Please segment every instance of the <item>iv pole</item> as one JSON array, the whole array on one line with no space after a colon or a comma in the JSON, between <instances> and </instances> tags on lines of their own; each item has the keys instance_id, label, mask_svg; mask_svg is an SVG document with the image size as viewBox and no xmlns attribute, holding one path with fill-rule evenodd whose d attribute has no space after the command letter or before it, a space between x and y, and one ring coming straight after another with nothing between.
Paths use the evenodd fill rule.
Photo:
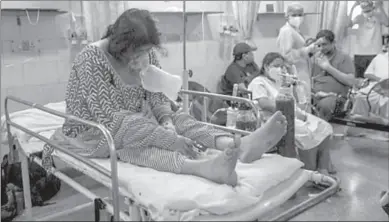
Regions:
<instances>
[{"instance_id":1,"label":"iv pole","mask_svg":"<svg viewBox=\"0 0 389 222\"><path fill-rule=\"evenodd\" d=\"M189 78L186 65L186 39L187 29L186 22L187 24L186 9L186 1L184 0L183 3L183 88L184 90L188 90L188 84ZM188 113L189 103L189 99L188 94L184 94L183 97L183 111L186 113Z\"/></svg>"}]
</instances>

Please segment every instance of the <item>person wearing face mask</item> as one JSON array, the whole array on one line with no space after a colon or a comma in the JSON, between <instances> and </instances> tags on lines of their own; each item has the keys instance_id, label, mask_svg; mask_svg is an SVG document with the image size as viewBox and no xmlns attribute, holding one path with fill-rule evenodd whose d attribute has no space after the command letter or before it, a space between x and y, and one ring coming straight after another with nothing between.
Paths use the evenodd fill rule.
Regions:
<instances>
[{"instance_id":1,"label":"person wearing face mask","mask_svg":"<svg viewBox=\"0 0 389 222\"><path fill-rule=\"evenodd\" d=\"M330 156L328 142L330 137L333 132L332 126L327 122L315 116L304 111L296 106L296 114L295 129L296 145L298 149L300 160L305 163L305 168L309 170L319 171L326 174L336 172L332 164ZM272 52L266 55L263 60L259 76L253 79L247 88L252 92L253 98L257 103L261 111L261 115L265 120L276 111L276 98L279 91L281 75L286 72L291 72L283 56L278 53Z\"/></svg>"},{"instance_id":2,"label":"person wearing face mask","mask_svg":"<svg viewBox=\"0 0 389 222\"><path fill-rule=\"evenodd\" d=\"M167 82L168 75L159 70L150 71L150 50L161 47L160 35L150 12L146 10L136 9L130 9L123 12L113 25L109 26L107 32L102 39L86 46L76 57L72 67L67 87L66 98L66 113L87 120L101 124L109 130L114 141L117 156L120 161L143 167L147 167L160 171L201 177L220 184L237 185L238 177L235 169L238 159L244 163L250 163L261 158L263 153L267 152L273 144L277 144L286 132L286 120L280 111L275 113L265 125L245 137L237 144L232 134L197 121L190 115L180 112L171 112L170 107L170 101L177 98L178 91L175 95L168 91L164 91L165 86L156 86L155 82L173 87L182 81ZM51 139L58 142L65 147L71 147L72 151L85 157L96 158L108 158L110 154L109 148L103 135L96 129L71 120L66 120L62 128L57 130L53 135ZM53 160L51 154L55 149L46 143L43 150L42 166L46 169L51 168ZM199 158L198 148L211 149L218 149L217 154L204 158ZM166 117L171 118L175 130L170 130L160 125L160 121Z\"/></svg>"},{"instance_id":3,"label":"person wearing face mask","mask_svg":"<svg viewBox=\"0 0 389 222\"><path fill-rule=\"evenodd\" d=\"M382 48L382 25L389 27L389 19L384 9L382 1L376 1L375 5L374 2L370 0L365 0L361 1L357 1L354 5L351 10L350 17L351 17L355 8L360 5L363 14L358 15L352 20L350 19L349 28L357 24L358 25L356 37L356 49L354 57L354 61L356 72L356 77L361 78L363 77L366 69L374 57L381 52Z\"/></svg>"},{"instance_id":4,"label":"person wearing face mask","mask_svg":"<svg viewBox=\"0 0 389 222\"><path fill-rule=\"evenodd\" d=\"M310 60L310 56L314 53L316 48L314 43L307 44L304 36L300 31L300 27L304 20L304 9L299 3L293 3L288 5L286 13L287 22L280 30L277 40L277 46L281 54L290 62L288 63L294 64L297 70L297 75L300 80L304 82L306 89L305 89L307 101L311 102L311 81Z\"/></svg>"},{"instance_id":5,"label":"person wearing face mask","mask_svg":"<svg viewBox=\"0 0 389 222\"><path fill-rule=\"evenodd\" d=\"M313 58L314 63L312 68L313 82L313 90L315 93L316 106L320 117L326 120L330 120L335 114L335 116L342 112L348 91L350 87L357 86L359 82L354 76L355 74L355 69L351 57L345 53L339 50L335 46L335 34L330 30L320 30L316 36L316 42L317 46L320 51L315 54Z\"/></svg>"},{"instance_id":6,"label":"person wearing face mask","mask_svg":"<svg viewBox=\"0 0 389 222\"><path fill-rule=\"evenodd\" d=\"M365 72L365 77L371 81L376 82L389 78L389 58L388 53L389 43L387 42L385 46L383 48L383 52L382 52L375 56L367 68Z\"/></svg>"},{"instance_id":7,"label":"person wearing face mask","mask_svg":"<svg viewBox=\"0 0 389 222\"><path fill-rule=\"evenodd\" d=\"M389 98L378 93L374 91L371 92L368 98L366 98L366 95L370 90L373 87L379 82L389 78L389 58L388 51L384 49L384 51L376 56L372 61L366 70L365 77L370 80L369 85L364 88L360 89L359 93L355 97L353 107L350 113L352 115L357 115L368 120L375 115L377 121L389 126ZM349 135L353 133L353 131L350 127ZM386 43L385 49L389 46L389 43ZM384 133L385 138L387 138L387 134ZM373 132L376 134L378 132Z\"/></svg>"},{"instance_id":8,"label":"person wearing face mask","mask_svg":"<svg viewBox=\"0 0 389 222\"><path fill-rule=\"evenodd\" d=\"M242 92L246 92L248 85L251 81L258 73L259 69L257 65L254 60L254 56L253 52L257 49L253 47L246 43L242 42L236 44L233 49L233 53L234 59L232 63L228 67L221 79L219 86L218 93L226 95L232 95L233 88L234 84L238 84L238 89Z\"/></svg>"}]
</instances>

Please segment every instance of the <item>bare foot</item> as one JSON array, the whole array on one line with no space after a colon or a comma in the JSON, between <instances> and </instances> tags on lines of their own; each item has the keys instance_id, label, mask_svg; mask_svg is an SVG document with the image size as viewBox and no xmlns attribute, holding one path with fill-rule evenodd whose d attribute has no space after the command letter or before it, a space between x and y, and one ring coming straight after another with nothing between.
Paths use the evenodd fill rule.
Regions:
<instances>
[{"instance_id":1,"label":"bare foot","mask_svg":"<svg viewBox=\"0 0 389 222\"><path fill-rule=\"evenodd\" d=\"M202 169L203 173L202 173L204 177L217 183L223 184L227 184L233 186L237 186L237 175L235 169L237 162L239 154L239 149L234 147L234 143L231 143L227 149L226 149L215 158L207 160L202 163Z\"/></svg>"},{"instance_id":2,"label":"bare foot","mask_svg":"<svg viewBox=\"0 0 389 222\"><path fill-rule=\"evenodd\" d=\"M240 160L245 163L250 163L256 160L260 159L263 154L275 146L281 139L285 135L286 131L286 119L284 115L279 111L278 111L269 118L267 122L258 129L249 135L242 138L242 142L241 147L242 152L240 156Z\"/></svg>"}]
</instances>

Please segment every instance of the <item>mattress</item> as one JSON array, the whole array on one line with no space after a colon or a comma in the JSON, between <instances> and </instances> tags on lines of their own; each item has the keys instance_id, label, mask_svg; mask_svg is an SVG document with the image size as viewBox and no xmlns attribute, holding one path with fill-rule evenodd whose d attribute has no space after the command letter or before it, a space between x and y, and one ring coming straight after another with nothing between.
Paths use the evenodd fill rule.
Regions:
<instances>
[{"instance_id":1,"label":"mattress","mask_svg":"<svg viewBox=\"0 0 389 222\"><path fill-rule=\"evenodd\" d=\"M262 159L251 164L237 163L237 170L239 181L235 188L225 185L221 185L198 177L157 171L149 168L139 167L123 162L118 162L118 174L121 193L127 196L134 197L144 206L154 210L152 214L154 220L191 220L195 217L200 217L195 220L221 220L218 216L223 215L223 220L229 220L233 218L239 218L243 215L235 213L248 210L252 211L253 216L268 209L283 203L299 189L308 179L308 175L301 168L303 164L299 160L282 157L274 154L266 154ZM111 184L110 180L72 157L59 152L54 153L56 162L61 161L107 186ZM43 146L42 142L33 141L29 143L22 142L21 146L27 154L41 151ZM90 159L104 168L110 170L110 159ZM174 214L170 211L180 211L179 215Z\"/></svg>"},{"instance_id":2,"label":"mattress","mask_svg":"<svg viewBox=\"0 0 389 222\"><path fill-rule=\"evenodd\" d=\"M285 192L276 192L271 202L261 202L269 190L296 176L300 179L298 185L304 184L304 172L301 168L304 164L296 159L287 158L272 154L265 154L261 160L256 161L251 164L238 163L236 169L238 176L238 185L234 187L214 183L208 180L199 177L187 175L179 175L165 172L161 172L148 168L135 166L128 163L118 162L118 174L121 194L135 198L139 203L147 207L155 220L190 220L196 217L203 217L207 220L212 220L205 215L233 215L222 220L234 218L234 212L240 212L253 207L253 211L257 212L270 206L279 200L280 201L293 194L293 188L286 188ZM46 137L49 138L55 130L61 126L63 121L59 118L35 109L30 109L10 114L12 121ZM101 175L81 162L65 154L55 151L54 156L72 167L86 174L107 186L111 185L111 180ZM24 151L28 154L42 150L43 146L42 142L18 130L13 129L12 134L17 137ZM90 159L104 168L110 171L110 159ZM46 107L60 111L64 111L64 103L47 104ZM4 134L4 118L2 118L2 138L7 138ZM254 209L261 203L267 203L259 209Z\"/></svg>"}]
</instances>

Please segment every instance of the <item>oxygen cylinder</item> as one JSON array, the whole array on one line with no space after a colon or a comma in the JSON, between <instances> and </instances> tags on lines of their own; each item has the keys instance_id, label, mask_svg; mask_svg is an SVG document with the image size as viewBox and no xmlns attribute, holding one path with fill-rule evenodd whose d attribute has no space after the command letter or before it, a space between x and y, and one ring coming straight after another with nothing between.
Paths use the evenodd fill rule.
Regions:
<instances>
[{"instance_id":1,"label":"oxygen cylinder","mask_svg":"<svg viewBox=\"0 0 389 222\"><path fill-rule=\"evenodd\" d=\"M276 110L281 111L286 118L287 122L287 132L282 138L277 145L280 155L291 158L296 158L297 156L295 145L295 100L293 96L293 92L291 84L287 82L286 77L282 77L281 83L281 87L278 94L276 98Z\"/></svg>"}]
</instances>

